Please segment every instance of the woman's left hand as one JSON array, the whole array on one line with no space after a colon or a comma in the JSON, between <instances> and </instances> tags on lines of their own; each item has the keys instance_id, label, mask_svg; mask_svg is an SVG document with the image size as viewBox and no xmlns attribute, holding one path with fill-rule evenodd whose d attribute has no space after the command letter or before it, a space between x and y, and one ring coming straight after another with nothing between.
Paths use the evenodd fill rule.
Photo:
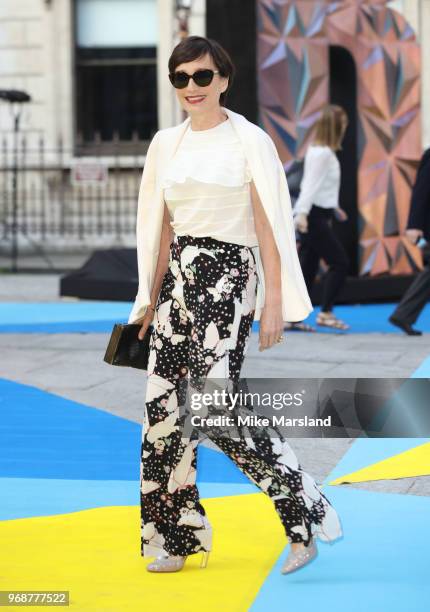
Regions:
<instances>
[{"instance_id":1,"label":"woman's left hand","mask_svg":"<svg viewBox=\"0 0 430 612\"><path fill-rule=\"evenodd\" d=\"M282 305L277 305L265 304L261 312L259 330L259 350L260 352L271 347L278 343L279 336L283 336L284 327L284 323L282 315Z\"/></svg>"},{"instance_id":2,"label":"woman's left hand","mask_svg":"<svg viewBox=\"0 0 430 612\"><path fill-rule=\"evenodd\" d=\"M308 218L306 214L302 213L297 213L299 214L295 215L293 220L295 229L302 233L307 233L308 231Z\"/></svg>"}]
</instances>

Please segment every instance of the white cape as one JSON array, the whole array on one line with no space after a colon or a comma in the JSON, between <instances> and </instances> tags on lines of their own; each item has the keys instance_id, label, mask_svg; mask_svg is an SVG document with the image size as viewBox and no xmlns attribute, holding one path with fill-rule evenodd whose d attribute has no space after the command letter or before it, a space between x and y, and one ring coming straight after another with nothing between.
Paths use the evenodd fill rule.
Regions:
<instances>
[{"instance_id":1,"label":"white cape","mask_svg":"<svg viewBox=\"0 0 430 612\"><path fill-rule=\"evenodd\" d=\"M291 322L304 320L312 310L312 305L308 294L297 254L290 196L283 166L272 139L263 129L249 121L242 115L226 108L221 107L230 119L243 146L255 186L271 226L281 261L282 305L283 320ZM128 323L132 323L144 315L150 299L158 258L164 207L162 183L166 163L174 154L190 122L190 116L182 124L158 131L154 136L148 149L139 192L136 230L139 286L134 305L129 316ZM264 273L259 247L254 247L259 279L254 320L259 320L264 303Z\"/></svg>"}]
</instances>

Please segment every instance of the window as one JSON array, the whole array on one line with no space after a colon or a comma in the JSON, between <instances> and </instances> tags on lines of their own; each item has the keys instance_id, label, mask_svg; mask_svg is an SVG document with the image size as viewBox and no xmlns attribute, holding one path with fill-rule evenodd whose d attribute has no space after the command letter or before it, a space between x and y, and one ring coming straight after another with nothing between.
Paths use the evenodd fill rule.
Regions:
<instances>
[{"instance_id":1,"label":"window","mask_svg":"<svg viewBox=\"0 0 430 612\"><path fill-rule=\"evenodd\" d=\"M107 153L119 147L119 152L126 152L133 144L133 138L149 141L157 129L157 94L156 57L158 30L156 8L157 0L76 0L75 6L76 42L75 56L76 74L76 127L78 140L86 153L95 146Z\"/></svg>"}]
</instances>

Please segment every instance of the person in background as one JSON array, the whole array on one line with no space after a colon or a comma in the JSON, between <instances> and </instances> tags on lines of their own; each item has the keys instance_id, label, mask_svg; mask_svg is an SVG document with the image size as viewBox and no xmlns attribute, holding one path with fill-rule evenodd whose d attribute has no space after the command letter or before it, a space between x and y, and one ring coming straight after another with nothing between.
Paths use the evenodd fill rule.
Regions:
<instances>
[{"instance_id":1,"label":"person in background","mask_svg":"<svg viewBox=\"0 0 430 612\"><path fill-rule=\"evenodd\" d=\"M323 110L317 123L314 141L309 147L305 155L304 172L299 196L295 204L293 212L295 226L299 233L301 245L300 250L300 262L309 294L319 268L320 258L329 265L323 281L323 294L321 308L316 321L317 325L344 330L350 326L334 315L333 308L337 296L346 278L349 262L346 251L332 228L332 220L347 221L347 214L338 204L341 175L340 165L335 152L340 149L348 122L347 114L342 107L335 105L327 105Z\"/></svg>"},{"instance_id":2,"label":"person in background","mask_svg":"<svg viewBox=\"0 0 430 612\"><path fill-rule=\"evenodd\" d=\"M411 203L406 232L406 238L413 244L417 244L422 241L430 242L430 147L424 153L421 159L411 197ZM412 327L430 298L430 262L428 259L423 269L416 277L389 318L390 322L404 331L407 335L421 335L422 332Z\"/></svg>"}]
</instances>

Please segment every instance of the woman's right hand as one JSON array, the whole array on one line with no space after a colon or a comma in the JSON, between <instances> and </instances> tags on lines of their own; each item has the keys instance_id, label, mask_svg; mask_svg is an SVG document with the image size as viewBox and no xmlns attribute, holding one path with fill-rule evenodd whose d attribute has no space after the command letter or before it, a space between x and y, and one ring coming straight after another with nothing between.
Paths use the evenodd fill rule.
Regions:
<instances>
[{"instance_id":1,"label":"woman's right hand","mask_svg":"<svg viewBox=\"0 0 430 612\"><path fill-rule=\"evenodd\" d=\"M138 339L143 341L144 336L152 321L154 317L155 312L152 308L148 307L146 311L144 316L140 318L133 322L135 324L142 324L141 328L138 333Z\"/></svg>"},{"instance_id":2,"label":"woman's right hand","mask_svg":"<svg viewBox=\"0 0 430 612\"><path fill-rule=\"evenodd\" d=\"M308 218L306 214L302 213L298 213L294 218L294 226L299 232L303 233L307 233L308 231Z\"/></svg>"}]
</instances>

